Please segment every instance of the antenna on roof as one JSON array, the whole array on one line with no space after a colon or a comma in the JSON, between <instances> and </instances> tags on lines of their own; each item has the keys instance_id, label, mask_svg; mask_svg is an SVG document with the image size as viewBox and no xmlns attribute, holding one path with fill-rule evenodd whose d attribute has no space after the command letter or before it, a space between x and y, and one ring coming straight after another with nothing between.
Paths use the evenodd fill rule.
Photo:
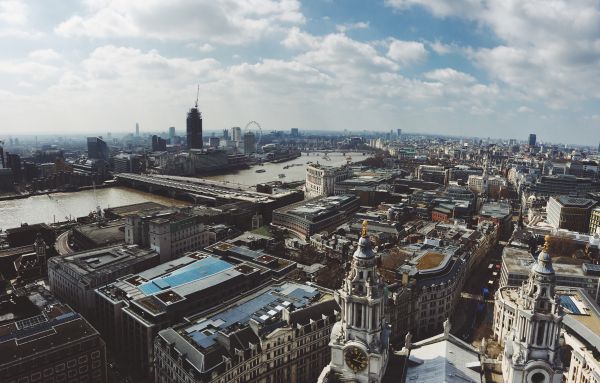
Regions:
<instances>
[{"instance_id":1,"label":"antenna on roof","mask_svg":"<svg viewBox=\"0 0 600 383\"><path fill-rule=\"evenodd\" d=\"M197 95L195 103L195 108L198 108L198 104L199 92L199 85L198 83L197 90Z\"/></svg>"}]
</instances>

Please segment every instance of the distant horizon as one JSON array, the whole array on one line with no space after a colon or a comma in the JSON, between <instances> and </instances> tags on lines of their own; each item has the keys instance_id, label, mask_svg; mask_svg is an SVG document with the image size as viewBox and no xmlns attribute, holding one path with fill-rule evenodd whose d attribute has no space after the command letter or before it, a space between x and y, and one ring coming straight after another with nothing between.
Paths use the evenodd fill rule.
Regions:
<instances>
[{"instance_id":1,"label":"distant horizon","mask_svg":"<svg viewBox=\"0 0 600 383\"><path fill-rule=\"evenodd\" d=\"M0 112L3 129L34 135L80 133L87 135L137 123L154 133L164 126L185 126L185 114L194 104L199 86L198 102L207 126L235 126L250 120L260 121L265 130L286 130L300 126L326 126L335 131L409 130L415 134L479 137L495 136L522 137L533 131L546 141L584 145L600 141L600 50L593 48L600 37L600 3L583 0L556 0L542 12L531 1L509 2L498 0L382 0L365 2L360 0L213 0L153 2L134 0L124 2L76 1L57 4L30 0L0 1Z\"/></svg>"}]
</instances>

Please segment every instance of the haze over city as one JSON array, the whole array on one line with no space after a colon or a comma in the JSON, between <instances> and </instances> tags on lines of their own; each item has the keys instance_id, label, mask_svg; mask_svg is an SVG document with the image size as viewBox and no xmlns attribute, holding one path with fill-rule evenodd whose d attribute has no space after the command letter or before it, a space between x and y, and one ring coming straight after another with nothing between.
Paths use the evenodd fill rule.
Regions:
<instances>
[{"instance_id":1,"label":"haze over city","mask_svg":"<svg viewBox=\"0 0 600 383\"><path fill-rule=\"evenodd\" d=\"M600 0L0 0L0 383L600 383Z\"/></svg>"},{"instance_id":2,"label":"haze over city","mask_svg":"<svg viewBox=\"0 0 600 383\"><path fill-rule=\"evenodd\" d=\"M208 130L219 130L257 119L268 130L278 129L380 131L399 128L414 132L526 139L527 132L536 131L545 141L579 143L598 142L600 72L599 65L600 11L598 1L434 0L337 1L258 0L160 1L43 1L0 0L0 106L4 129L25 134L115 132L130 132L138 121L145 131L161 131L170 126L184 127L186 109L192 106L200 83L199 104Z\"/></svg>"}]
</instances>

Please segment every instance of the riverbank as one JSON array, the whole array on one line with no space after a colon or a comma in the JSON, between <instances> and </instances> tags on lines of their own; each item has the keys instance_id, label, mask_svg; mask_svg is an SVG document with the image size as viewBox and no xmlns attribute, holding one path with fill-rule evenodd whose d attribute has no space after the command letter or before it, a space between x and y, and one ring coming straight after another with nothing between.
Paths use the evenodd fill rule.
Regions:
<instances>
[{"instance_id":1,"label":"riverbank","mask_svg":"<svg viewBox=\"0 0 600 383\"><path fill-rule=\"evenodd\" d=\"M82 191L93 190L94 186L90 185L91 186L82 186L75 189L56 189L40 191L31 193L10 195L6 196L0 196L0 202L20 199L24 199L36 196L40 196L58 193L66 193L77 192ZM116 186L116 183L103 183L94 187L97 189L102 189Z\"/></svg>"}]
</instances>

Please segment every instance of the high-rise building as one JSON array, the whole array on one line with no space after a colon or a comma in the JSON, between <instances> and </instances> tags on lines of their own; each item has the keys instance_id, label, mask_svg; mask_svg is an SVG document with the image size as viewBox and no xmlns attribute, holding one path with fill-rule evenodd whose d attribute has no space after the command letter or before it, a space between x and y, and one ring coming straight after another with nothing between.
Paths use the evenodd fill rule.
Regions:
<instances>
[{"instance_id":1,"label":"high-rise building","mask_svg":"<svg viewBox=\"0 0 600 383\"><path fill-rule=\"evenodd\" d=\"M248 154L255 153L256 151L256 138L253 132L245 132L243 141L244 147L244 154Z\"/></svg>"},{"instance_id":2,"label":"high-rise building","mask_svg":"<svg viewBox=\"0 0 600 383\"><path fill-rule=\"evenodd\" d=\"M100 159L105 161L109 161L109 150L107 144L99 137L87 137L88 157L90 159Z\"/></svg>"},{"instance_id":3,"label":"high-rise building","mask_svg":"<svg viewBox=\"0 0 600 383\"><path fill-rule=\"evenodd\" d=\"M164 139L153 134L152 139L152 151L166 151L166 147L167 141Z\"/></svg>"},{"instance_id":4,"label":"high-rise building","mask_svg":"<svg viewBox=\"0 0 600 383\"><path fill-rule=\"evenodd\" d=\"M197 101L195 107L191 108L187 115L186 127L187 141L187 149L202 149L203 145L202 128L202 116L200 110L199 112Z\"/></svg>"},{"instance_id":5,"label":"high-rise building","mask_svg":"<svg viewBox=\"0 0 600 383\"><path fill-rule=\"evenodd\" d=\"M230 139L229 130L227 129L223 129L223 134L222 136L224 140L228 140Z\"/></svg>"},{"instance_id":6,"label":"high-rise building","mask_svg":"<svg viewBox=\"0 0 600 383\"><path fill-rule=\"evenodd\" d=\"M139 137L139 123L136 123L136 137Z\"/></svg>"},{"instance_id":7,"label":"high-rise building","mask_svg":"<svg viewBox=\"0 0 600 383\"><path fill-rule=\"evenodd\" d=\"M169 139L171 144L175 143L174 142L174 139L176 134L175 127L170 127L169 130Z\"/></svg>"},{"instance_id":8,"label":"high-rise building","mask_svg":"<svg viewBox=\"0 0 600 383\"><path fill-rule=\"evenodd\" d=\"M15 154L10 154L8 151L6 154L6 165L8 169L9 167L12 171L14 182L20 182L22 178L22 172L21 159L19 155Z\"/></svg>"},{"instance_id":9,"label":"high-rise building","mask_svg":"<svg viewBox=\"0 0 600 383\"><path fill-rule=\"evenodd\" d=\"M400 139L402 134L402 129L397 129L397 135L398 139Z\"/></svg>"},{"instance_id":10,"label":"high-rise building","mask_svg":"<svg viewBox=\"0 0 600 383\"><path fill-rule=\"evenodd\" d=\"M231 130L231 140L238 143L242 141L242 135L241 128L239 127L233 127L229 130Z\"/></svg>"},{"instance_id":11,"label":"high-rise building","mask_svg":"<svg viewBox=\"0 0 600 383\"><path fill-rule=\"evenodd\" d=\"M532 147L536 146L536 134L530 134L529 137L529 146Z\"/></svg>"},{"instance_id":12,"label":"high-rise building","mask_svg":"<svg viewBox=\"0 0 600 383\"><path fill-rule=\"evenodd\" d=\"M4 168L5 166L4 154L3 145L3 141L0 141L0 169Z\"/></svg>"},{"instance_id":13,"label":"high-rise building","mask_svg":"<svg viewBox=\"0 0 600 383\"><path fill-rule=\"evenodd\" d=\"M299 132L298 128L291 128L291 136L293 137L297 137L299 136Z\"/></svg>"},{"instance_id":14,"label":"high-rise building","mask_svg":"<svg viewBox=\"0 0 600 383\"><path fill-rule=\"evenodd\" d=\"M209 147L214 148L218 148L220 145L220 138L218 137L213 136L209 137Z\"/></svg>"}]
</instances>

